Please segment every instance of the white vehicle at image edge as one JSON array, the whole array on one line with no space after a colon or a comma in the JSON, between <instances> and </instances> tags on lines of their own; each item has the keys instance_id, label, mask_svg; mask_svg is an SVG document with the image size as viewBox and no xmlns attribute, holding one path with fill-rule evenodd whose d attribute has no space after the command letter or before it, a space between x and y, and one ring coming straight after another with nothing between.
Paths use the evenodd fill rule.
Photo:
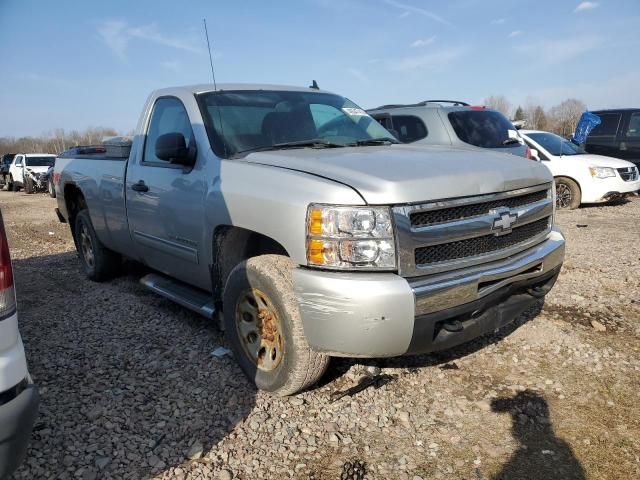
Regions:
<instances>
[{"instance_id":1,"label":"white vehicle at image edge","mask_svg":"<svg viewBox=\"0 0 640 480\"><path fill-rule=\"evenodd\" d=\"M18 328L16 301L11 261L8 244L0 211L0 480L8 477L21 463L26 453L28 443L37 414L39 403L39 396L37 387L33 385L27 369L25 354Z\"/></svg>"},{"instance_id":2,"label":"white vehicle at image edge","mask_svg":"<svg viewBox=\"0 0 640 480\"><path fill-rule=\"evenodd\" d=\"M548 167L554 177L556 185L556 202L558 208L565 208L574 209L583 204L605 202L640 190L640 176L637 168L633 163L620 159L588 153L573 143L555 134L549 132L530 130L519 130L522 136L531 149L537 151L539 160Z\"/></svg>"},{"instance_id":3,"label":"white vehicle at image edge","mask_svg":"<svg viewBox=\"0 0 640 480\"><path fill-rule=\"evenodd\" d=\"M42 189L45 184L48 168L53 165L56 156L54 154L34 153L30 154L16 154L9 168L8 185L8 190L18 191L20 188L24 188L26 193L32 193L37 189Z\"/></svg>"}]
</instances>

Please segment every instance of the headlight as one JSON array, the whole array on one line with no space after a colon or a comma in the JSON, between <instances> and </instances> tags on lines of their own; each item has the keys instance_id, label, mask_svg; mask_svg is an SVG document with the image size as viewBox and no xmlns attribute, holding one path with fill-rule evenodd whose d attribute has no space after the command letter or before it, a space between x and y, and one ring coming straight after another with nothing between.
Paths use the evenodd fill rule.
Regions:
<instances>
[{"instance_id":1,"label":"headlight","mask_svg":"<svg viewBox=\"0 0 640 480\"><path fill-rule=\"evenodd\" d=\"M386 207L347 207L312 204L308 207L307 220L307 259L309 265L340 269L395 269L396 265L395 249L390 209Z\"/></svg>"},{"instance_id":2,"label":"headlight","mask_svg":"<svg viewBox=\"0 0 640 480\"><path fill-rule=\"evenodd\" d=\"M616 176L615 169L608 167L597 167L589 166L589 170L592 177L603 179L603 178L614 177Z\"/></svg>"}]
</instances>

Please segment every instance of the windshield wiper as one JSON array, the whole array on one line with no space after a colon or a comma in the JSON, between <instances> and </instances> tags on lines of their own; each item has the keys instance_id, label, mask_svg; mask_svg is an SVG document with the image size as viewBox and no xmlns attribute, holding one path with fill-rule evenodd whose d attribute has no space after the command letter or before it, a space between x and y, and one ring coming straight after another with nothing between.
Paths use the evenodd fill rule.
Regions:
<instances>
[{"instance_id":1,"label":"windshield wiper","mask_svg":"<svg viewBox=\"0 0 640 480\"><path fill-rule=\"evenodd\" d=\"M520 143L520 141L516 138L508 138L501 143L504 145L511 145L515 143Z\"/></svg>"},{"instance_id":2,"label":"windshield wiper","mask_svg":"<svg viewBox=\"0 0 640 480\"><path fill-rule=\"evenodd\" d=\"M370 146L381 145L394 144L401 143L396 140L390 137L384 137L382 138L375 138L371 139L359 140L355 142L347 145L350 146Z\"/></svg>"},{"instance_id":3,"label":"windshield wiper","mask_svg":"<svg viewBox=\"0 0 640 480\"><path fill-rule=\"evenodd\" d=\"M236 158L241 157L250 153L293 148L334 148L345 147L344 144L333 143L322 139L310 139L312 140L307 140L287 142L279 143L271 145L257 147L236 152L230 158Z\"/></svg>"}]
</instances>

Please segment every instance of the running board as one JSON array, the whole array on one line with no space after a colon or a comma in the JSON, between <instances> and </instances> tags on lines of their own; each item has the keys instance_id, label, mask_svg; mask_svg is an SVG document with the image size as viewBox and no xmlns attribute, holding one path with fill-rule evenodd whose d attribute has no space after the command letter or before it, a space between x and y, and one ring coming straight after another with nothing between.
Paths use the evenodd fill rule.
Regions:
<instances>
[{"instance_id":1,"label":"running board","mask_svg":"<svg viewBox=\"0 0 640 480\"><path fill-rule=\"evenodd\" d=\"M147 275L140 279L140 283L152 291L168 299L209 319L213 319L215 312L215 308L212 297L212 294L165 276L153 273Z\"/></svg>"}]
</instances>

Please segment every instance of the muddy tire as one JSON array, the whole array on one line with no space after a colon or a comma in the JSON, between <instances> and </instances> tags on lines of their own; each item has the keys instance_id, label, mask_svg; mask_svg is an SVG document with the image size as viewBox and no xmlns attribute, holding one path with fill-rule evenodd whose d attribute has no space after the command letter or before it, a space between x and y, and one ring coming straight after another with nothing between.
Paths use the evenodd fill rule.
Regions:
<instances>
[{"instance_id":1,"label":"muddy tire","mask_svg":"<svg viewBox=\"0 0 640 480\"><path fill-rule=\"evenodd\" d=\"M47 181L47 189L50 197L55 198L56 198L55 186L51 178L50 177Z\"/></svg>"},{"instance_id":2,"label":"muddy tire","mask_svg":"<svg viewBox=\"0 0 640 480\"><path fill-rule=\"evenodd\" d=\"M235 358L246 375L258 388L280 396L292 395L316 383L325 372L329 361L329 356L311 350L306 340L292 282L293 265L287 257L279 255L262 255L242 262L233 269L228 278L224 290L224 314L225 334L231 345Z\"/></svg>"},{"instance_id":3,"label":"muddy tire","mask_svg":"<svg viewBox=\"0 0 640 480\"><path fill-rule=\"evenodd\" d=\"M120 255L107 248L101 243L96 234L91 222L88 210L85 209L79 212L76 217L74 231L74 238L83 269L89 279L98 282L104 281L112 278L117 275L120 270L122 259Z\"/></svg>"},{"instance_id":4,"label":"muddy tire","mask_svg":"<svg viewBox=\"0 0 640 480\"><path fill-rule=\"evenodd\" d=\"M577 183L572 179L565 177L555 177L556 193L556 205L557 209L567 209L572 210L579 207L581 203L581 192Z\"/></svg>"}]
</instances>

